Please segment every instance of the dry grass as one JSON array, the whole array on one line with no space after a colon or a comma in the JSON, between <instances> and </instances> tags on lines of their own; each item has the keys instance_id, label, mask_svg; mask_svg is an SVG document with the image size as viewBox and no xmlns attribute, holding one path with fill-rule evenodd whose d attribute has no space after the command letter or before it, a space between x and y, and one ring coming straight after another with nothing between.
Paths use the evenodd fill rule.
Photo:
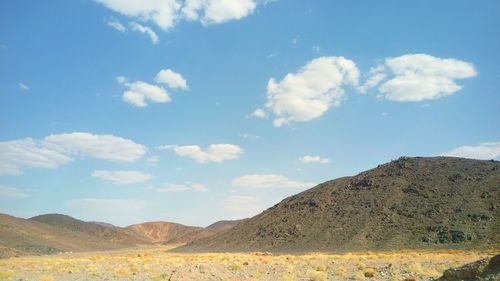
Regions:
<instances>
[{"instance_id":1,"label":"dry grass","mask_svg":"<svg viewBox=\"0 0 500 281\"><path fill-rule=\"evenodd\" d=\"M178 254L166 252L170 247L152 247L140 249L134 249L97 253L68 254L53 256L15 258L0 260L0 280L62 281L71 280L184 280L206 280L210 275L222 280L309 280L313 281L332 280L402 280L413 277L419 280L424 280L441 275L444 270L450 267L474 261L495 254L495 252L437 251L366 252L341 254L328 254L314 253L303 255L271 255L267 253L240 254L230 253L190 254Z\"/></svg>"}]
</instances>

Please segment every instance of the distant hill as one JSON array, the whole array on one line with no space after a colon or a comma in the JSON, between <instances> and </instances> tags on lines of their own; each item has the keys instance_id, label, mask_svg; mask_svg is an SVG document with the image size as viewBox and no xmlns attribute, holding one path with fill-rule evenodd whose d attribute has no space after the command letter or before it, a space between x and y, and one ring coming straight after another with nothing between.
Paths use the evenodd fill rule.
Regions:
<instances>
[{"instance_id":1,"label":"distant hill","mask_svg":"<svg viewBox=\"0 0 500 281\"><path fill-rule=\"evenodd\" d=\"M91 243L97 242L102 240L111 243L123 244L126 246L130 246L136 244L141 244L149 243L148 239L141 239L133 236L127 233L120 228L104 226L98 224L86 222L76 219L66 215L58 214L44 214L46 215L41 215L30 218L29 220L50 225L56 228L65 230L81 234L88 235Z\"/></svg>"},{"instance_id":2,"label":"distant hill","mask_svg":"<svg viewBox=\"0 0 500 281\"><path fill-rule=\"evenodd\" d=\"M74 219L70 217L59 215L46 215L33 218L28 220L14 217L8 215L0 214L0 258L25 255L55 254L59 252L109 250L123 248L148 243L118 231L113 231L101 226L95 225Z\"/></svg>"},{"instance_id":3,"label":"distant hill","mask_svg":"<svg viewBox=\"0 0 500 281\"><path fill-rule=\"evenodd\" d=\"M88 223L96 224L101 226L115 228L113 227L117 227L114 225L109 223L94 221L88 221Z\"/></svg>"},{"instance_id":4,"label":"distant hill","mask_svg":"<svg viewBox=\"0 0 500 281\"><path fill-rule=\"evenodd\" d=\"M447 157L417 158L404 157L352 177L346 177L326 182L308 190L285 199L276 205L256 216L238 224L229 230L208 238L199 240L174 250L178 252L264 251L281 252L298 252L319 251L334 252L383 249L390 250L406 248L431 249L449 248L466 249L500 248L500 225L498 221L500 209L500 163L496 161L485 161Z\"/></svg>"},{"instance_id":5,"label":"distant hill","mask_svg":"<svg viewBox=\"0 0 500 281\"><path fill-rule=\"evenodd\" d=\"M206 227L206 228L215 232L220 232L225 231L230 229L236 225L245 220L220 220L222 221L218 221Z\"/></svg>"},{"instance_id":6,"label":"distant hill","mask_svg":"<svg viewBox=\"0 0 500 281\"><path fill-rule=\"evenodd\" d=\"M26 219L18 218L0 213L0 259L13 256L54 254L61 252L76 252L110 250L133 247L140 245L178 243L184 243L215 235L215 231L199 227L185 226L180 224L165 222L151 222L133 225L123 228L100 222L85 222L66 215L58 214L45 214Z\"/></svg>"},{"instance_id":7,"label":"distant hill","mask_svg":"<svg viewBox=\"0 0 500 281\"><path fill-rule=\"evenodd\" d=\"M150 241L152 243L159 243L163 244L172 243L183 243L211 236L215 234L215 232L204 228L198 227L187 226L175 223L165 222L145 222L147 223L135 224L127 227L126 229L133 232L138 238Z\"/></svg>"}]
</instances>

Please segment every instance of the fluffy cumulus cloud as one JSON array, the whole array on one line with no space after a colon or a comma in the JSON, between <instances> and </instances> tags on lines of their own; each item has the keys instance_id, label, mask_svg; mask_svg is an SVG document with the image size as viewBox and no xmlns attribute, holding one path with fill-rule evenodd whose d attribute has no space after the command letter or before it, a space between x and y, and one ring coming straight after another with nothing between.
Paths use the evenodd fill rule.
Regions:
<instances>
[{"instance_id":1,"label":"fluffy cumulus cloud","mask_svg":"<svg viewBox=\"0 0 500 281\"><path fill-rule=\"evenodd\" d=\"M18 188L13 187L9 186L0 185L0 197L17 198L25 198L30 196L30 194L29 190Z\"/></svg>"},{"instance_id":2,"label":"fluffy cumulus cloud","mask_svg":"<svg viewBox=\"0 0 500 281\"><path fill-rule=\"evenodd\" d=\"M321 157L319 156L314 156L306 155L304 156L299 158L299 162L300 161L303 163L307 163L305 164L311 163L315 163L326 164L330 162L330 159Z\"/></svg>"},{"instance_id":3,"label":"fluffy cumulus cloud","mask_svg":"<svg viewBox=\"0 0 500 281\"><path fill-rule=\"evenodd\" d=\"M177 89L187 90L188 88L187 81L183 78L181 74L177 73L170 69L163 69L156 75L155 80L158 83L162 83L168 85L170 88L175 89L179 88Z\"/></svg>"},{"instance_id":4,"label":"fluffy cumulus cloud","mask_svg":"<svg viewBox=\"0 0 500 281\"><path fill-rule=\"evenodd\" d=\"M140 21L153 23L163 30L167 31L173 28L179 22L183 20L190 21L199 21L204 25L217 24L233 20L237 20L247 16L254 12L258 4L267 1L249 0L129 0L125 1L119 0L94 0L102 4L110 9L123 15Z\"/></svg>"},{"instance_id":5,"label":"fluffy cumulus cloud","mask_svg":"<svg viewBox=\"0 0 500 281\"><path fill-rule=\"evenodd\" d=\"M186 0L181 11L183 16L187 20L200 20L202 24L206 25L222 23L227 21L240 19L252 13L255 9L257 5L256 1L252 0Z\"/></svg>"},{"instance_id":6,"label":"fluffy cumulus cloud","mask_svg":"<svg viewBox=\"0 0 500 281\"><path fill-rule=\"evenodd\" d=\"M116 81L120 84L128 88L122 95L122 100L137 107L146 107L149 102L162 103L166 103L171 101L170 95L165 88L158 85L155 85L140 81L130 83L126 77L122 76L117 76ZM169 88L174 89L188 90L187 81L183 78L181 74L177 73L170 69L161 70L156 76L155 81L159 84L166 84Z\"/></svg>"},{"instance_id":7,"label":"fluffy cumulus cloud","mask_svg":"<svg viewBox=\"0 0 500 281\"><path fill-rule=\"evenodd\" d=\"M121 0L94 0L97 2L102 4L118 13L129 17L153 22L162 29L167 30L173 27L176 23L181 6L178 0L129 0L125 1Z\"/></svg>"},{"instance_id":8,"label":"fluffy cumulus cloud","mask_svg":"<svg viewBox=\"0 0 500 281\"><path fill-rule=\"evenodd\" d=\"M344 90L342 87L347 84L358 86L359 71L354 62L343 57L332 57L319 57L309 62L296 73L289 73L282 80L278 82L273 78L270 79L267 86L267 100L265 107L275 115L274 125L278 127L293 122L304 122L312 120L321 116L332 106L339 106L344 99Z\"/></svg>"},{"instance_id":9,"label":"fluffy cumulus cloud","mask_svg":"<svg viewBox=\"0 0 500 281\"><path fill-rule=\"evenodd\" d=\"M171 101L170 95L164 88L159 86L153 85L140 81L138 81L131 83L125 83L128 88L123 94L122 99L126 102L138 107L146 107L148 104L148 102L162 103L166 103Z\"/></svg>"},{"instance_id":10,"label":"fluffy cumulus cloud","mask_svg":"<svg viewBox=\"0 0 500 281\"><path fill-rule=\"evenodd\" d=\"M444 156L448 156L468 158L477 159L487 160L494 159L500 159L500 142L485 142L480 144L476 146L462 146L454 149L448 152L441 154Z\"/></svg>"},{"instance_id":11,"label":"fluffy cumulus cloud","mask_svg":"<svg viewBox=\"0 0 500 281\"><path fill-rule=\"evenodd\" d=\"M231 182L233 186L237 187L258 188L309 188L315 185L314 183L308 182L297 181L291 180L286 177L282 175L274 174L254 174L252 175L246 175L239 177L235 179Z\"/></svg>"},{"instance_id":12,"label":"fluffy cumulus cloud","mask_svg":"<svg viewBox=\"0 0 500 281\"><path fill-rule=\"evenodd\" d=\"M153 189L156 190L154 191L166 193L167 192L172 192L193 191L206 191L208 190L205 185L204 185L200 183L189 182L186 182L182 183L169 183L159 187Z\"/></svg>"},{"instance_id":13,"label":"fluffy cumulus cloud","mask_svg":"<svg viewBox=\"0 0 500 281\"><path fill-rule=\"evenodd\" d=\"M451 95L463 88L455 82L456 80L474 77L477 73L473 64L453 58L439 58L425 54L407 54L402 56L389 58L385 59L385 65L375 69L374 73L370 77L361 91L365 91L376 86L387 77L389 77L387 81L383 82L378 89L380 93L380 97L388 100L402 102L416 102L426 100L432 100Z\"/></svg>"},{"instance_id":14,"label":"fluffy cumulus cloud","mask_svg":"<svg viewBox=\"0 0 500 281\"><path fill-rule=\"evenodd\" d=\"M207 149L203 150L200 146L196 145L176 146L178 145L166 145L158 147L160 150L169 149L174 150L177 155L189 157L196 160L199 163L207 163L212 162L221 163L228 160L233 160L237 158L243 154L244 150L240 147L236 145L232 144L211 144Z\"/></svg>"},{"instance_id":15,"label":"fluffy cumulus cloud","mask_svg":"<svg viewBox=\"0 0 500 281\"><path fill-rule=\"evenodd\" d=\"M262 109L260 108L256 109L250 114L250 117L261 118L265 118L267 117L267 113Z\"/></svg>"},{"instance_id":16,"label":"fluffy cumulus cloud","mask_svg":"<svg viewBox=\"0 0 500 281\"><path fill-rule=\"evenodd\" d=\"M96 170L91 174L93 178L94 177L99 178L107 182L114 184L120 185L140 183L147 181L155 177L150 174L137 171L114 171L100 170Z\"/></svg>"},{"instance_id":17,"label":"fluffy cumulus cloud","mask_svg":"<svg viewBox=\"0 0 500 281\"><path fill-rule=\"evenodd\" d=\"M57 167L73 160L73 156L89 157L116 162L132 162L142 157L147 151L146 147L127 139L110 135L94 135L89 133L77 132L64 134L50 135L40 140L36 140L29 138L4 142L0 142L0 174L9 175L20 175L22 172L22 168L30 167L35 168L56 169Z\"/></svg>"}]
</instances>

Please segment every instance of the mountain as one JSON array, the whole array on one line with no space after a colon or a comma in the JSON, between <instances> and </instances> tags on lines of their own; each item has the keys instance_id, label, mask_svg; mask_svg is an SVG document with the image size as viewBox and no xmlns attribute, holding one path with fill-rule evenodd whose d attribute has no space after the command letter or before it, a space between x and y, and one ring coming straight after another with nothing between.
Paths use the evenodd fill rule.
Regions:
<instances>
[{"instance_id":1,"label":"mountain","mask_svg":"<svg viewBox=\"0 0 500 281\"><path fill-rule=\"evenodd\" d=\"M0 213L0 258L15 256L53 254L61 252L76 252L109 250L132 247L140 245L178 243L185 243L214 235L217 232L207 229L166 222L150 222L132 225L124 228L101 222L85 222L66 215L58 214L45 214L26 219L18 218Z\"/></svg>"},{"instance_id":2,"label":"mountain","mask_svg":"<svg viewBox=\"0 0 500 281\"><path fill-rule=\"evenodd\" d=\"M140 244L145 244L146 242L118 231L110 230L104 227L83 222L67 216L59 215L47 215L35 217L27 220L7 215L0 214L0 258L13 256L49 254L72 251L72 252L85 251L110 250L134 246Z\"/></svg>"},{"instance_id":3,"label":"mountain","mask_svg":"<svg viewBox=\"0 0 500 281\"><path fill-rule=\"evenodd\" d=\"M216 232L199 227L187 226L175 223L165 222L145 222L147 223L135 224L127 227L126 229L130 231L138 238L146 240L155 243L167 244L168 243L184 243L214 235Z\"/></svg>"},{"instance_id":4,"label":"mountain","mask_svg":"<svg viewBox=\"0 0 500 281\"><path fill-rule=\"evenodd\" d=\"M211 230L215 232L220 232L225 231L230 229L236 225L245 220L220 220L222 221L218 221L206 227L206 229Z\"/></svg>"},{"instance_id":5,"label":"mountain","mask_svg":"<svg viewBox=\"0 0 500 281\"><path fill-rule=\"evenodd\" d=\"M88 223L96 224L101 226L113 228L117 226L114 225L109 223L94 221L88 221Z\"/></svg>"},{"instance_id":6,"label":"mountain","mask_svg":"<svg viewBox=\"0 0 500 281\"><path fill-rule=\"evenodd\" d=\"M403 157L399 159L354 176L341 178L323 183L315 187L285 199L262 213L212 237L196 241L173 251L180 252L262 251L283 252L303 252L316 251L335 252L365 250L428 249L452 248L467 249L500 248L500 225L498 220L500 209L500 162L446 157L416 158Z\"/></svg>"}]
</instances>

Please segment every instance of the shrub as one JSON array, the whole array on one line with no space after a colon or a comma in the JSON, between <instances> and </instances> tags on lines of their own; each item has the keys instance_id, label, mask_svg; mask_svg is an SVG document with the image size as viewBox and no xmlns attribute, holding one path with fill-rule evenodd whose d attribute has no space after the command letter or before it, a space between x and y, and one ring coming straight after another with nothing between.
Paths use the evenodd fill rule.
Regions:
<instances>
[{"instance_id":1,"label":"shrub","mask_svg":"<svg viewBox=\"0 0 500 281\"><path fill-rule=\"evenodd\" d=\"M10 270L0 270L0 280L8 280L12 279L15 275L14 271Z\"/></svg>"},{"instance_id":2,"label":"shrub","mask_svg":"<svg viewBox=\"0 0 500 281\"><path fill-rule=\"evenodd\" d=\"M325 272L313 270L311 270L307 272L307 274L308 280L313 281L323 281L327 280L327 273Z\"/></svg>"}]
</instances>

